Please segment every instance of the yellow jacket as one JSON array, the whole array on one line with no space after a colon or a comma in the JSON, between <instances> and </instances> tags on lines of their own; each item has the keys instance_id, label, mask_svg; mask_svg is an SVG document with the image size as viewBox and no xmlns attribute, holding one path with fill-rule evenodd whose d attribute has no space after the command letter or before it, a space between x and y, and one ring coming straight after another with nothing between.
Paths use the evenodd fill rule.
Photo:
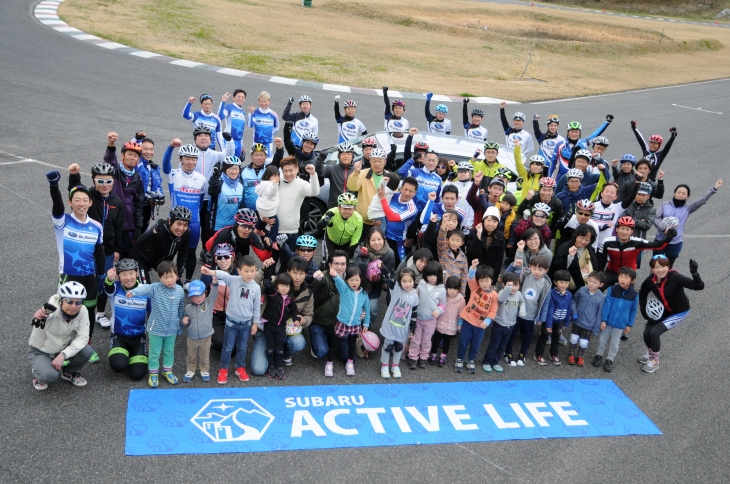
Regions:
<instances>
[{"instance_id":1,"label":"yellow jacket","mask_svg":"<svg viewBox=\"0 0 730 484\"><path fill-rule=\"evenodd\" d=\"M347 189L357 193L357 200L356 211L362 216L363 223L371 225L372 223L368 217L368 208L377 192L374 182L372 169L365 169L358 173L354 172L350 174L347 180ZM388 173L384 171L384 176Z\"/></svg>"},{"instance_id":2,"label":"yellow jacket","mask_svg":"<svg viewBox=\"0 0 730 484\"><path fill-rule=\"evenodd\" d=\"M523 179L522 188L518 197L518 203L523 199L528 198L527 195L530 190L533 190L536 194L539 190L539 181L542 176L542 172L534 175L526 170L521 158L521 146L514 146L514 158L517 171L519 176Z\"/></svg>"}]
</instances>

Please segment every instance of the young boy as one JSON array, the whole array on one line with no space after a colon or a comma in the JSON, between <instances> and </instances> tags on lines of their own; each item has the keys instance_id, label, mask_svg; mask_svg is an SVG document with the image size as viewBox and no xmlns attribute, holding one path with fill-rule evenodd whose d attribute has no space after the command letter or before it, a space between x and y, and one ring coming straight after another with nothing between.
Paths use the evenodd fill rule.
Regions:
<instances>
[{"instance_id":1,"label":"young boy","mask_svg":"<svg viewBox=\"0 0 730 484\"><path fill-rule=\"evenodd\" d=\"M545 321L547 317L548 307L547 301L551 286L551 281L547 274L550 264L546 257L537 255L530 260L529 271L522 270L520 281L521 292L525 300L525 317L518 316L505 348L504 359L512 367L525 365L525 354L532 341L535 326L537 322ZM513 358L513 345L518 333L523 337L517 359ZM510 266L505 272L517 272L517 268Z\"/></svg>"},{"instance_id":2,"label":"young boy","mask_svg":"<svg viewBox=\"0 0 730 484\"><path fill-rule=\"evenodd\" d=\"M493 371L502 372L503 368L499 363L500 356L503 352L518 317L525 318L525 300L520 291L520 279L518 273L510 272L502 275L504 287L498 294L499 305L492 328L488 347L485 353L483 361L483 370L488 373Z\"/></svg>"},{"instance_id":3,"label":"young boy","mask_svg":"<svg viewBox=\"0 0 730 484\"><path fill-rule=\"evenodd\" d=\"M182 320L182 324L187 326L187 371L183 378L183 383L192 381L199 362L201 378L203 382L210 382L210 369L209 359L212 335L214 334L213 325L214 304L218 295L218 284L211 284L211 291L206 299L206 285L200 280L194 280L188 286L188 296L192 304L185 305L185 315Z\"/></svg>"},{"instance_id":4,"label":"young boy","mask_svg":"<svg viewBox=\"0 0 730 484\"><path fill-rule=\"evenodd\" d=\"M570 305L572 297L571 293L567 291L570 281L570 273L565 270L555 271L553 280L556 287L551 290L549 297L547 315L544 325L539 321L535 322L537 326L541 326L540 334L536 346L534 359L541 367L547 364L543 356L544 351L548 338L551 338L550 359L556 367L562 365L558 356L559 344L559 338L562 333L562 329L564 325L568 321Z\"/></svg>"},{"instance_id":5,"label":"young boy","mask_svg":"<svg viewBox=\"0 0 730 484\"><path fill-rule=\"evenodd\" d=\"M204 266L201 270L201 275L215 275L218 280L224 282L230 289L231 296L226 307L226 322L224 332L224 339L219 372L217 380L219 384L227 384L229 365L233 348L236 347L235 373L242 382L250 381L245 369L245 361L248 339L250 334L255 334L260 319L261 309L261 292L260 287L254 280L256 269L255 261L252 256L242 256L239 262L239 271L240 277L235 277L225 271L218 270L214 271Z\"/></svg>"},{"instance_id":6,"label":"young boy","mask_svg":"<svg viewBox=\"0 0 730 484\"><path fill-rule=\"evenodd\" d=\"M510 230L515 220L516 216L514 209L517 206L518 202L514 194L508 193L502 196L500 204L500 218L499 229L503 231L505 241L509 240L510 234Z\"/></svg>"},{"instance_id":7,"label":"young boy","mask_svg":"<svg viewBox=\"0 0 730 484\"><path fill-rule=\"evenodd\" d=\"M461 333L457 351L457 359L455 365L455 371L459 373L463 371L464 361L468 346L469 351L466 363L467 371L471 374L476 374L474 360L480 348L486 328L490 325L496 315L498 307L497 294L492 288L494 277L494 270L488 266L478 266L478 259L474 259L468 274L468 282L471 293L469 301L465 309L460 314L459 329Z\"/></svg>"},{"instance_id":8,"label":"young boy","mask_svg":"<svg viewBox=\"0 0 730 484\"><path fill-rule=\"evenodd\" d=\"M618 352L621 336L629 333L634 322L639 302L639 296L633 285L636 279L636 273L632 268L623 267L620 271L618 277L618 283L609 288L606 293L602 311L602 321L600 327L601 332L599 338L597 351L592 364L596 367L600 367L606 345L610 339L611 344L604 366L604 370L610 373L613 369L613 361Z\"/></svg>"},{"instance_id":9,"label":"young boy","mask_svg":"<svg viewBox=\"0 0 730 484\"><path fill-rule=\"evenodd\" d=\"M148 298L144 296L135 297L130 300L126 298L126 292L137 287L138 263L132 259L122 259L117 262L115 267L109 268L104 283L105 294L112 298L112 323L108 356L109 365L115 372L120 373L127 369L134 380L141 380L147 372L148 363L147 348L145 337L145 324L150 304ZM120 282L114 282L118 278Z\"/></svg>"},{"instance_id":10,"label":"young boy","mask_svg":"<svg viewBox=\"0 0 730 484\"><path fill-rule=\"evenodd\" d=\"M589 343L591 334L598 335L600 324L602 320L602 313L605 296L600 289L606 280L603 272L593 271L588 276L587 284L578 290L571 300L570 311L573 321L569 350L568 365L576 365L576 355L579 368L584 366L584 355Z\"/></svg>"},{"instance_id":11,"label":"young boy","mask_svg":"<svg viewBox=\"0 0 730 484\"><path fill-rule=\"evenodd\" d=\"M141 284L125 293L128 299L137 296L148 296L151 301L152 309L147 324L147 329L149 348L149 356L148 367L149 375L148 384L153 388L158 388L159 361L161 353L163 358L163 375L171 385L176 385L179 381L172 371L174 360L174 349L176 337L184 314L184 289L176 283L178 276L177 266L169 261L163 261L156 268L161 281L153 284Z\"/></svg>"},{"instance_id":12,"label":"young boy","mask_svg":"<svg viewBox=\"0 0 730 484\"><path fill-rule=\"evenodd\" d=\"M461 248L463 246L465 237L463 231L457 228L446 232L445 224L442 223L437 236L437 243L438 259L444 270L444 277L447 278L453 276L459 277L461 281L461 294L465 295L466 288L467 284L468 264L466 255ZM451 213L446 213L443 218L451 218L455 216ZM435 222L439 218L435 214L431 216L431 221Z\"/></svg>"}]
</instances>

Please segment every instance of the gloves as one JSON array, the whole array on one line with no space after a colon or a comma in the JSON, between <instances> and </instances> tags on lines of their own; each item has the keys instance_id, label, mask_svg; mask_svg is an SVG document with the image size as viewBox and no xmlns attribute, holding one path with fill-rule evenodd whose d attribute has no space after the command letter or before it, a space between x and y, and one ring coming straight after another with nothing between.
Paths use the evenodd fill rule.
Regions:
<instances>
[{"instance_id":1,"label":"gloves","mask_svg":"<svg viewBox=\"0 0 730 484\"><path fill-rule=\"evenodd\" d=\"M426 96L427 100L431 100L433 96L433 93L431 92L427 93Z\"/></svg>"},{"instance_id":2,"label":"gloves","mask_svg":"<svg viewBox=\"0 0 730 484\"><path fill-rule=\"evenodd\" d=\"M334 99L337 102L339 102L341 98L341 96L340 95L336 95Z\"/></svg>"},{"instance_id":3,"label":"gloves","mask_svg":"<svg viewBox=\"0 0 730 484\"><path fill-rule=\"evenodd\" d=\"M220 177L221 172L221 168L219 164L216 164L213 169L212 172L212 177Z\"/></svg>"},{"instance_id":4,"label":"gloves","mask_svg":"<svg viewBox=\"0 0 730 484\"><path fill-rule=\"evenodd\" d=\"M523 213L523 219L525 220L529 219L530 214L530 210L529 209L525 209Z\"/></svg>"},{"instance_id":5,"label":"gloves","mask_svg":"<svg viewBox=\"0 0 730 484\"><path fill-rule=\"evenodd\" d=\"M360 248L360 253L362 257L367 257L368 255L368 251L367 247L364 246Z\"/></svg>"},{"instance_id":6,"label":"gloves","mask_svg":"<svg viewBox=\"0 0 730 484\"><path fill-rule=\"evenodd\" d=\"M202 254L202 260L204 264L204 265L212 267L213 262L214 258L212 253L207 251Z\"/></svg>"},{"instance_id":7,"label":"gloves","mask_svg":"<svg viewBox=\"0 0 730 484\"><path fill-rule=\"evenodd\" d=\"M472 158L476 160L481 153L482 152L481 149L476 149Z\"/></svg>"},{"instance_id":8,"label":"gloves","mask_svg":"<svg viewBox=\"0 0 730 484\"><path fill-rule=\"evenodd\" d=\"M643 178L642 175L637 172L637 173L634 174L635 180L637 182L641 182Z\"/></svg>"},{"instance_id":9,"label":"gloves","mask_svg":"<svg viewBox=\"0 0 730 484\"><path fill-rule=\"evenodd\" d=\"M139 142L141 142L145 137L146 139L146 134L142 131L139 131L135 133L135 139Z\"/></svg>"},{"instance_id":10,"label":"gloves","mask_svg":"<svg viewBox=\"0 0 730 484\"><path fill-rule=\"evenodd\" d=\"M468 104L469 102L469 98L464 98L463 101L464 104Z\"/></svg>"},{"instance_id":11,"label":"gloves","mask_svg":"<svg viewBox=\"0 0 730 484\"><path fill-rule=\"evenodd\" d=\"M276 237L276 239L277 245L280 247L287 241L288 237L286 234L281 234Z\"/></svg>"},{"instance_id":12,"label":"gloves","mask_svg":"<svg viewBox=\"0 0 730 484\"><path fill-rule=\"evenodd\" d=\"M539 114L535 114L533 117L533 120L537 120L540 119L540 115Z\"/></svg>"},{"instance_id":13,"label":"gloves","mask_svg":"<svg viewBox=\"0 0 730 484\"><path fill-rule=\"evenodd\" d=\"M677 136L677 131L676 127L671 127L669 131L673 137Z\"/></svg>"},{"instance_id":14,"label":"gloves","mask_svg":"<svg viewBox=\"0 0 730 484\"><path fill-rule=\"evenodd\" d=\"M231 141L232 137L230 133L226 132L223 132L222 135L223 139L227 141Z\"/></svg>"},{"instance_id":15,"label":"gloves","mask_svg":"<svg viewBox=\"0 0 730 484\"><path fill-rule=\"evenodd\" d=\"M390 145L391 153L395 154L397 152L397 148L396 144L392 144Z\"/></svg>"},{"instance_id":16,"label":"gloves","mask_svg":"<svg viewBox=\"0 0 730 484\"><path fill-rule=\"evenodd\" d=\"M608 114L606 117L606 121L609 123L611 123L613 121L614 117L612 114Z\"/></svg>"},{"instance_id":17,"label":"gloves","mask_svg":"<svg viewBox=\"0 0 730 484\"><path fill-rule=\"evenodd\" d=\"M670 241L677 236L677 230L674 228L672 228L667 230L667 240Z\"/></svg>"},{"instance_id":18,"label":"gloves","mask_svg":"<svg viewBox=\"0 0 730 484\"><path fill-rule=\"evenodd\" d=\"M293 97L289 97L288 102L290 104L292 104L294 102L294 98Z\"/></svg>"},{"instance_id":19,"label":"gloves","mask_svg":"<svg viewBox=\"0 0 730 484\"><path fill-rule=\"evenodd\" d=\"M387 86L383 86L383 88L382 89L384 94L388 92L388 88Z\"/></svg>"},{"instance_id":20,"label":"gloves","mask_svg":"<svg viewBox=\"0 0 730 484\"><path fill-rule=\"evenodd\" d=\"M290 121L286 121L284 125L285 125L285 128L291 129L293 127L294 123Z\"/></svg>"},{"instance_id":21,"label":"gloves","mask_svg":"<svg viewBox=\"0 0 730 484\"><path fill-rule=\"evenodd\" d=\"M154 200L155 205L160 206L161 206L165 204L165 197L163 196L156 196Z\"/></svg>"},{"instance_id":22,"label":"gloves","mask_svg":"<svg viewBox=\"0 0 730 484\"><path fill-rule=\"evenodd\" d=\"M452 181L456 179L457 177L457 173L452 171L447 175L447 179L448 181Z\"/></svg>"},{"instance_id":23,"label":"gloves","mask_svg":"<svg viewBox=\"0 0 730 484\"><path fill-rule=\"evenodd\" d=\"M58 182L60 181L61 177L60 172L56 170L52 171L46 172L46 176L51 186L58 186Z\"/></svg>"},{"instance_id":24,"label":"gloves","mask_svg":"<svg viewBox=\"0 0 730 484\"><path fill-rule=\"evenodd\" d=\"M698 269L698 265L696 261L694 259L690 259L689 264L690 273L694 275L695 274L696 274Z\"/></svg>"},{"instance_id":25,"label":"gloves","mask_svg":"<svg viewBox=\"0 0 730 484\"><path fill-rule=\"evenodd\" d=\"M638 123L634 120L631 121L631 126L632 128L636 128L637 124Z\"/></svg>"}]
</instances>

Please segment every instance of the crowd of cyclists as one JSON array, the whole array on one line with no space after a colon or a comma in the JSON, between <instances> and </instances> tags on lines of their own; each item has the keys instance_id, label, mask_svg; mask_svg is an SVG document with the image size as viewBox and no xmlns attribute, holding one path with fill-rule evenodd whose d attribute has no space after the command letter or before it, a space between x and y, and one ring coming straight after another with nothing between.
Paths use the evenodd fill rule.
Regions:
<instances>
[{"instance_id":1,"label":"crowd of cyclists","mask_svg":"<svg viewBox=\"0 0 730 484\"><path fill-rule=\"evenodd\" d=\"M503 102L499 107L501 133L489 141L484 109L462 102L463 137L485 142L470 160L457 162L440 155L419 137L418 130L405 116L405 100L390 99L384 86L384 131L406 135L403 154L370 136L353 100L334 99L334 121L338 131L337 162L325 163L327 152L318 149L320 124L312 112L312 98L301 95L296 113L289 97L280 122L268 92L258 94L258 107L244 105L248 94L242 89L223 94L216 114L211 95L189 98L181 116L192 122L192 144L177 138L165 142L161 164L154 161L156 141L143 131L122 139L112 131L89 179L82 179L80 165L70 164L66 178L58 171L47 172L59 263L59 290L34 316L28 351L35 389L43 390L60 378L84 387L83 366L101 361L90 342L96 325L110 330L107 360L112 369L157 388L160 375L171 384L179 383L173 371L176 337L187 336L186 382L211 379L210 349L221 355L216 382L226 384L231 357L236 377L248 382L248 372L284 380L285 370L308 345L312 357L324 360L324 375L333 376L337 359L345 364L346 375L355 376L355 360L380 354L382 378L401 378L401 360L412 370L451 366L457 372L476 373L476 356L483 351L482 368L487 374L525 365L536 332L535 363L561 365L560 346L568 346L565 362L583 367L591 336L599 336L593 365L612 372L621 339L626 339L638 316L647 322L642 334L647 351L638 358L644 372L653 373L660 366L660 336L688 318L690 305L684 289L702 290L697 262L689 258L689 278L673 268L683 249L686 220L722 187L721 178L701 196L690 200L691 186L680 183L666 198L663 166L679 132L672 126L668 140L655 133L646 140L635 120L629 123L640 147L622 147L627 154L608 156L607 131L615 119L611 114L592 132L574 120L561 132L559 115L532 118L532 134L525 127L526 115L518 111L509 119ZM448 117L449 107L439 103L432 114L430 92L424 107L427 132L462 136ZM302 231L310 210L310 197L317 197L325 180L329 181L328 207L313 234ZM651 274L634 289L643 251L650 251ZM500 151L513 156L517 174L498 162ZM452 338L457 347L455 356L448 357ZM251 132L250 148L243 140Z\"/></svg>"}]
</instances>

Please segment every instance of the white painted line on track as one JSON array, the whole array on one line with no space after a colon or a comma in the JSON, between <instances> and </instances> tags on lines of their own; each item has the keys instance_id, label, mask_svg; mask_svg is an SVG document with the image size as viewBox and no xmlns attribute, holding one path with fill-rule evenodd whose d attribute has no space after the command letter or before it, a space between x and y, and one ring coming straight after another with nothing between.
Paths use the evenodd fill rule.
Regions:
<instances>
[{"instance_id":1,"label":"white painted line on track","mask_svg":"<svg viewBox=\"0 0 730 484\"><path fill-rule=\"evenodd\" d=\"M294 85L297 83L297 79L286 78L277 76L273 76L268 80L271 82L279 83L281 84Z\"/></svg>"},{"instance_id":2,"label":"white painted line on track","mask_svg":"<svg viewBox=\"0 0 730 484\"><path fill-rule=\"evenodd\" d=\"M80 35L73 35L74 38L80 40L102 40L98 37L90 34L82 34Z\"/></svg>"},{"instance_id":3,"label":"white painted line on track","mask_svg":"<svg viewBox=\"0 0 730 484\"><path fill-rule=\"evenodd\" d=\"M203 65L205 64L197 62L186 60L178 60L170 62L170 64L176 65L184 67L192 68L198 66Z\"/></svg>"},{"instance_id":4,"label":"white painted line on track","mask_svg":"<svg viewBox=\"0 0 730 484\"><path fill-rule=\"evenodd\" d=\"M55 27L54 30L61 32L81 32L80 30L74 27Z\"/></svg>"},{"instance_id":5,"label":"white painted line on track","mask_svg":"<svg viewBox=\"0 0 730 484\"><path fill-rule=\"evenodd\" d=\"M120 44L112 42L107 42L103 43L95 44L97 45L108 49L112 49L127 48L127 46Z\"/></svg>"},{"instance_id":6,"label":"white painted line on track","mask_svg":"<svg viewBox=\"0 0 730 484\"><path fill-rule=\"evenodd\" d=\"M451 102L451 98L447 97L449 96L439 95L433 95L432 97L432 101L437 102Z\"/></svg>"},{"instance_id":7,"label":"white painted line on track","mask_svg":"<svg viewBox=\"0 0 730 484\"><path fill-rule=\"evenodd\" d=\"M672 104L672 106L698 111L715 114L721 115L724 113L720 112L715 112L707 110L702 109L701 107L697 108L689 107L681 105L676 104Z\"/></svg>"},{"instance_id":8,"label":"white painted line on track","mask_svg":"<svg viewBox=\"0 0 730 484\"><path fill-rule=\"evenodd\" d=\"M218 73L230 75L235 76L242 77L248 74L249 74L249 72L235 69L227 68L222 68L222 69L215 71Z\"/></svg>"},{"instance_id":9,"label":"white painted line on track","mask_svg":"<svg viewBox=\"0 0 730 484\"><path fill-rule=\"evenodd\" d=\"M134 55L143 58L150 58L159 56L161 55L156 53L145 51L135 51L137 52L132 52L129 54Z\"/></svg>"},{"instance_id":10,"label":"white painted line on track","mask_svg":"<svg viewBox=\"0 0 730 484\"><path fill-rule=\"evenodd\" d=\"M718 235L683 235L683 238L730 238L730 234L720 234Z\"/></svg>"},{"instance_id":11,"label":"white painted line on track","mask_svg":"<svg viewBox=\"0 0 730 484\"><path fill-rule=\"evenodd\" d=\"M323 84L322 90L323 89L324 90L341 92L350 93L352 92L350 87L341 85L331 84Z\"/></svg>"}]
</instances>

